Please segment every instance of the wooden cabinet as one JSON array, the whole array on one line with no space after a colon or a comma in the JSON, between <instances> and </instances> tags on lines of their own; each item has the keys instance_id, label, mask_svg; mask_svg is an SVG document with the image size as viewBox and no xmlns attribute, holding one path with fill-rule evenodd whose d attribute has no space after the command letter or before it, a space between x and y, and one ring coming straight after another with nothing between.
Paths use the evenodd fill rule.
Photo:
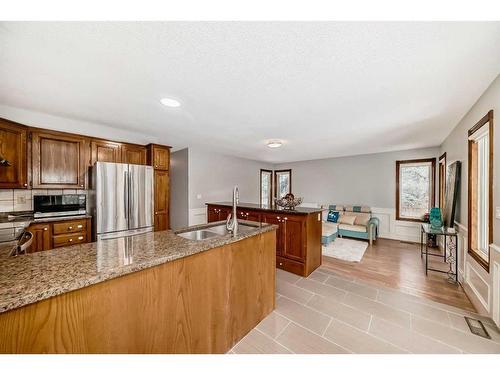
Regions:
<instances>
[{"instance_id":1,"label":"wooden cabinet","mask_svg":"<svg viewBox=\"0 0 500 375\"><path fill-rule=\"evenodd\" d=\"M281 220L283 235L283 241L282 252L283 256L289 259L301 262L305 262L306 260L304 235L305 223L304 217L292 215L285 215Z\"/></svg>"},{"instance_id":2,"label":"wooden cabinet","mask_svg":"<svg viewBox=\"0 0 500 375\"><path fill-rule=\"evenodd\" d=\"M33 224L28 227L28 231L32 232L34 236L33 243L28 249L28 253L49 250L55 248L90 242L91 240L91 229L90 218L84 218L86 219L67 220L45 223L39 223Z\"/></svg>"},{"instance_id":3,"label":"wooden cabinet","mask_svg":"<svg viewBox=\"0 0 500 375\"><path fill-rule=\"evenodd\" d=\"M152 166L156 169L163 170L169 170L170 158L170 151L169 147L153 144L149 144L148 147L148 164Z\"/></svg>"},{"instance_id":4,"label":"wooden cabinet","mask_svg":"<svg viewBox=\"0 0 500 375\"><path fill-rule=\"evenodd\" d=\"M95 139L91 141L91 167L96 161L107 162L121 162L121 143L112 142L101 140L95 140Z\"/></svg>"},{"instance_id":5,"label":"wooden cabinet","mask_svg":"<svg viewBox=\"0 0 500 375\"><path fill-rule=\"evenodd\" d=\"M27 127L9 121L0 119L0 188L25 188L28 186L27 171Z\"/></svg>"},{"instance_id":6,"label":"wooden cabinet","mask_svg":"<svg viewBox=\"0 0 500 375\"><path fill-rule=\"evenodd\" d=\"M150 144L146 147L147 153L147 164L154 168L154 227L155 231L166 230L170 228L169 211L170 187L169 174L170 148L166 146L162 146L154 144Z\"/></svg>"},{"instance_id":7,"label":"wooden cabinet","mask_svg":"<svg viewBox=\"0 0 500 375\"><path fill-rule=\"evenodd\" d=\"M86 186L86 180L88 160L88 143L86 138L82 137L53 132L32 131L31 135L32 147L32 188L63 188L84 189Z\"/></svg>"},{"instance_id":8,"label":"wooden cabinet","mask_svg":"<svg viewBox=\"0 0 500 375\"><path fill-rule=\"evenodd\" d=\"M237 211L238 219L253 221L257 222L261 222L261 217L259 213L255 211L244 209L238 209Z\"/></svg>"},{"instance_id":9,"label":"wooden cabinet","mask_svg":"<svg viewBox=\"0 0 500 375\"><path fill-rule=\"evenodd\" d=\"M283 226L281 222L281 217L280 215L272 214L263 214L262 217L262 222L266 222L265 223L277 225L278 227L276 231L276 255L280 257L283 253L283 246L284 242L283 237Z\"/></svg>"},{"instance_id":10,"label":"wooden cabinet","mask_svg":"<svg viewBox=\"0 0 500 375\"><path fill-rule=\"evenodd\" d=\"M222 206L215 206L209 205L207 208L207 222L225 221L230 213L231 213L231 208Z\"/></svg>"},{"instance_id":11,"label":"wooden cabinet","mask_svg":"<svg viewBox=\"0 0 500 375\"><path fill-rule=\"evenodd\" d=\"M128 144L121 144L121 162L124 163L132 164L147 165L147 150L145 146L136 145Z\"/></svg>"},{"instance_id":12,"label":"wooden cabinet","mask_svg":"<svg viewBox=\"0 0 500 375\"><path fill-rule=\"evenodd\" d=\"M320 211L307 213L287 212L289 211L277 212L273 210L254 208L246 208L241 204L237 212L238 219L273 224L277 226L276 235L276 266L287 271L306 277L318 267L321 263L321 236L322 228ZM214 222L226 219L231 210L229 205L219 205L207 204L207 214L208 222Z\"/></svg>"},{"instance_id":13,"label":"wooden cabinet","mask_svg":"<svg viewBox=\"0 0 500 375\"><path fill-rule=\"evenodd\" d=\"M33 234L33 241L31 245L27 250L28 253L32 253L41 251L50 250L52 247L52 236L51 225L47 223L42 223L38 224L33 224L29 226L27 230Z\"/></svg>"},{"instance_id":14,"label":"wooden cabinet","mask_svg":"<svg viewBox=\"0 0 500 375\"><path fill-rule=\"evenodd\" d=\"M155 231L165 230L169 229L169 172L164 170L154 170L154 223Z\"/></svg>"}]
</instances>

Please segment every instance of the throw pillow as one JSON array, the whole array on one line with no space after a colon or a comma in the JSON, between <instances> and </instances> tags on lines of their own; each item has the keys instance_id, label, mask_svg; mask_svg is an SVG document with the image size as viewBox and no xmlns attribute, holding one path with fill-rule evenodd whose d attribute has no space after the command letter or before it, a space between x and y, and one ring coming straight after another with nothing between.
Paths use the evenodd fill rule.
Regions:
<instances>
[{"instance_id":1,"label":"throw pillow","mask_svg":"<svg viewBox=\"0 0 500 375\"><path fill-rule=\"evenodd\" d=\"M356 218L355 216L348 215L344 215L339 219L339 223L343 224L354 225Z\"/></svg>"},{"instance_id":2,"label":"throw pillow","mask_svg":"<svg viewBox=\"0 0 500 375\"><path fill-rule=\"evenodd\" d=\"M339 213L338 211L330 210L328 213L327 221L335 223L337 223L337 222L339 218Z\"/></svg>"},{"instance_id":3,"label":"throw pillow","mask_svg":"<svg viewBox=\"0 0 500 375\"><path fill-rule=\"evenodd\" d=\"M368 223L370 219L370 216L368 215L359 214L355 216L357 217L356 218L355 223L357 225L362 225L366 226Z\"/></svg>"}]
</instances>

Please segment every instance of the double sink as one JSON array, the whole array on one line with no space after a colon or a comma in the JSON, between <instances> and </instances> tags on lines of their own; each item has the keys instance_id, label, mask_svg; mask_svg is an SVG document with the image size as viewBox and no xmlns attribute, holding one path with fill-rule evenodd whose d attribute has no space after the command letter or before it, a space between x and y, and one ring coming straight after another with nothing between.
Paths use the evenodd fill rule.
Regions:
<instances>
[{"instance_id":1,"label":"double sink","mask_svg":"<svg viewBox=\"0 0 500 375\"><path fill-rule=\"evenodd\" d=\"M194 240L198 241L202 240L213 239L219 237L223 237L232 233L228 231L225 224L216 224L216 225L200 229L196 229L175 233L179 236L190 240ZM249 232L258 228L257 226L250 225L242 223L238 223L238 233L242 233Z\"/></svg>"}]
</instances>

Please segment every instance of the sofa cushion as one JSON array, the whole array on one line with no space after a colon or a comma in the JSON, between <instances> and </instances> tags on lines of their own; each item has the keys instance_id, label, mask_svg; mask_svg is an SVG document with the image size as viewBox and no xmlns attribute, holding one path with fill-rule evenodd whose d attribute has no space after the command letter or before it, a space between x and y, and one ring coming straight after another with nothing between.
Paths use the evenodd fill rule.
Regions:
<instances>
[{"instance_id":1,"label":"sofa cushion","mask_svg":"<svg viewBox=\"0 0 500 375\"><path fill-rule=\"evenodd\" d=\"M332 210L339 211L343 211L344 209L344 205L329 205L329 209Z\"/></svg>"},{"instance_id":2,"label":"sofa cushion","mask_svg":"<svg viewBox=\"0 0 500 375\"><path fill-rule=\"evenodd\" d=\"M325 222L323 223L322 224L322 236L323 236L327 237L332 235L333 234L337 233L338 229L338 225L330 222Z\"/></svg>"},{"instance_id":3,"label":"sofa cushion","mask_svg":"<svg viewBox=\"0 0 500 375\"><path fill-rule=\"evenodd\" d=\"M353 225L356 219L356 216L352 215L344 214L346 215L343 215L339 218L338 223L343 224Z\"/></svg>"},{"instance_id":4,"label":"sofa cushion","mask_svg":"<svg viewBox=\"0 0 500 375\"><path fill-rule=\"evenodd\" d=\"M366 233L367 231L366 226L360 225L359 225L340 224L339 223L338 229L343 230L353 231L357 232L361 232Z\"/></svg>"},{"instance_id":5,"label":"sofa cushion","mask_svg":"<svg viewBox=\"0 0 500 375\"><path fill-rule=\"evenodd\" d=\"M371 217L372 216L368 213L356 213L355 216L356 216L355 225L362 225L366 226L368 223Z\"/></svg>"},{"instance_id":6,"label":"sofa cushion","mask_svg":"<svg viewBox=\"0 0 500 375\"><path fill-rule=\"evenodd\" d=\"M339 211L331 210L329 210L327 220L329 222L337 223L340 214Z\"/></svg>"}]
</instances>

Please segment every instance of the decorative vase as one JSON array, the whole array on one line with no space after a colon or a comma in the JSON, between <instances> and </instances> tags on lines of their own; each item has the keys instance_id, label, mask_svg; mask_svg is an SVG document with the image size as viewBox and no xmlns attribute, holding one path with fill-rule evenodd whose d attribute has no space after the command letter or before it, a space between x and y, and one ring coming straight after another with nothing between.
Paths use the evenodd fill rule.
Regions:
<instances>
[{"instance_id":1,"label":"decorative vase","mask_svg":"<svg viewBox=\"0 0 500 375\"><path fill-rule=\"evenodd\" d=\"M431 226L432 229L440 229L443 225L441 213L441 209L437 207L431 208L429 218L429 219Z\"/></svg>"}]
</instances>

